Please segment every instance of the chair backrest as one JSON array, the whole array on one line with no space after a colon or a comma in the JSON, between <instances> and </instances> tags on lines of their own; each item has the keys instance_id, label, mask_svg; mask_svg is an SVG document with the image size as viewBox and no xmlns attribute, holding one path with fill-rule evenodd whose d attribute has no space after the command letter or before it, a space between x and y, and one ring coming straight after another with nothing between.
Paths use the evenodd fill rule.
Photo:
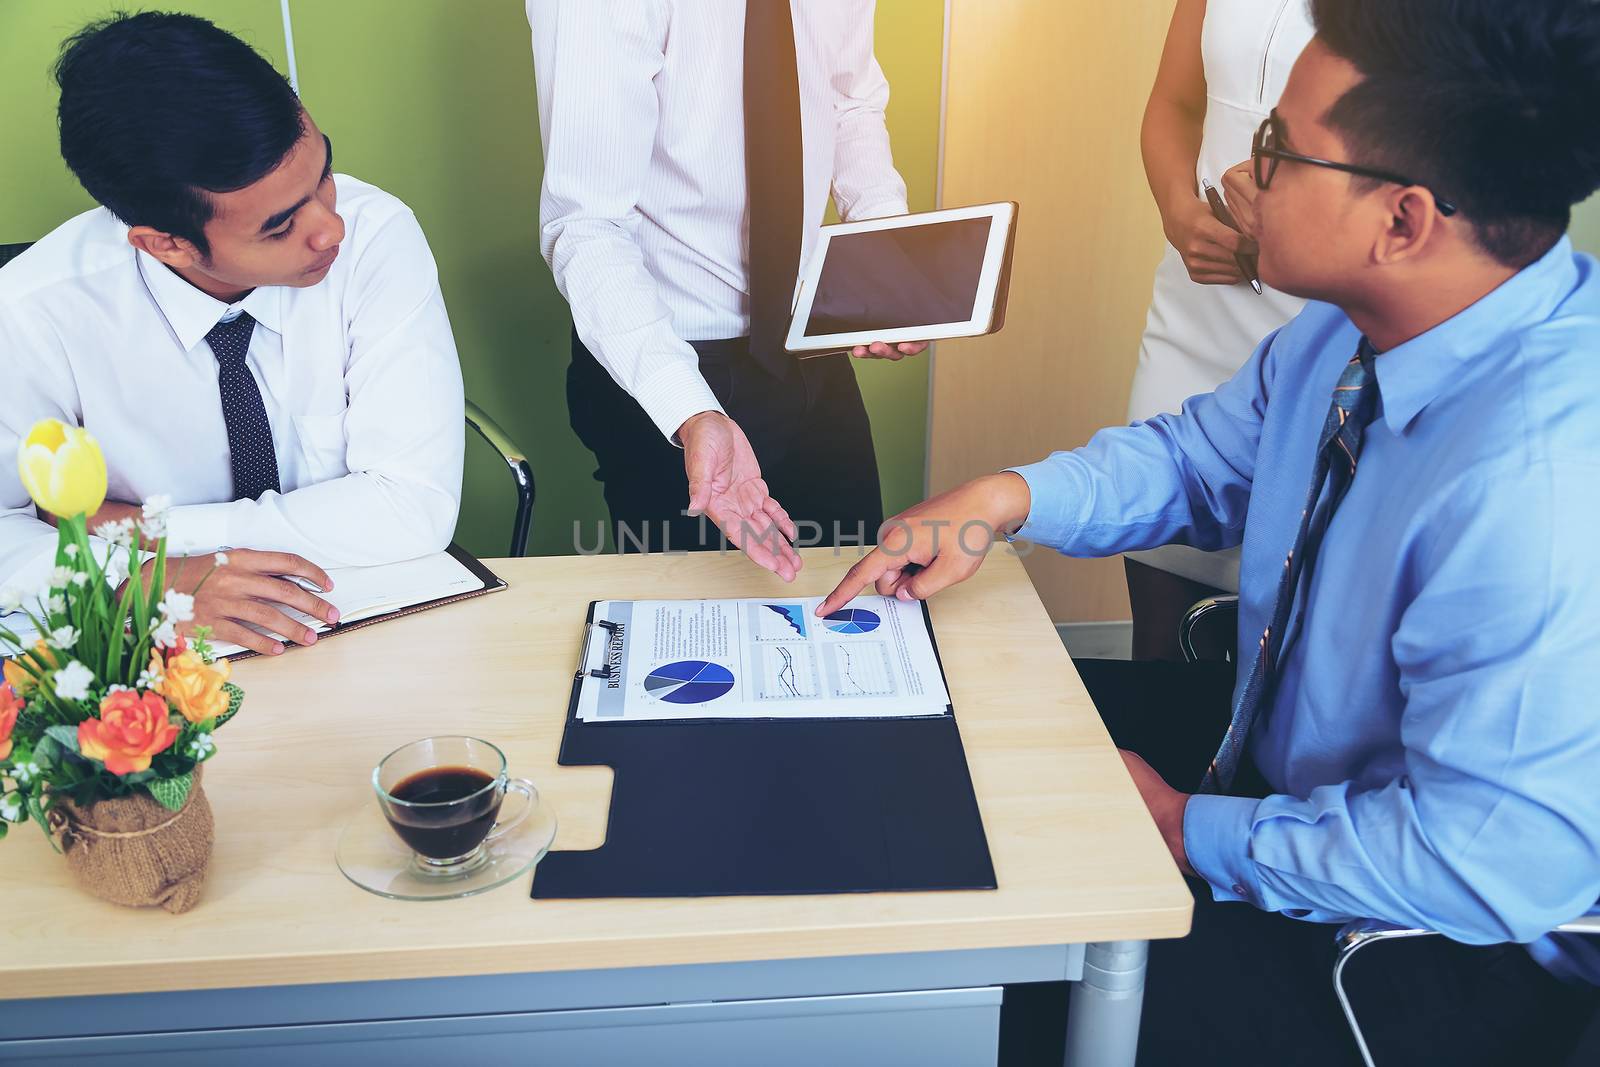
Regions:
<instances>
[{"instance_id":1,"label":"chair backrest","mask_svg":"<svg viewBox=\"0 0 1600 1067\"><path fill-rule=\"evenodd\" d=\"M0 268L11 260L20 255L30 247L33 242L25 242L21 243L0 244Z\"/></svg>"},{"instance_id":2,"label":"chair backrest","mask_svg":"<svg viewBox=\"0 0 1600 1067\"><path fill-rule=\"evenodd\" d=\"M1203 599L1191 607L1180 624L1179 645L1185 659L1190 662L1201 660L1234 661L1236 656L1238 613L1238 597L1234 595L1221 595Z\"/></svg>"}]
</instances>

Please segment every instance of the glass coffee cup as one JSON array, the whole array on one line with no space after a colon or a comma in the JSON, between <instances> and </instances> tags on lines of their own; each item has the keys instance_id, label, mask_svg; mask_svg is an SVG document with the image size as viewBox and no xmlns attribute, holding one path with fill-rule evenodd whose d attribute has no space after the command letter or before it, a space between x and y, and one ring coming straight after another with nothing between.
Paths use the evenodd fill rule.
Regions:
<instances>
[{"instance_id":1,"label":"glass coffee cup","mask_svg":"<svg viewBox=\"0 0 1600 1067\"><path fill-rule=\"evenodd\" d=\"M373 784L383 816L413 854L413 869L422 874L444 878L471 873L486 864L491 844L520 824L538 805L538 791L529 779L508 777L506 758L498 747L481 739L463 736L442 736L415 741L388 754L373 771ZM510 818L500 817L507 792L521 797L521 808Z\"/></svg>"}]
</instances>

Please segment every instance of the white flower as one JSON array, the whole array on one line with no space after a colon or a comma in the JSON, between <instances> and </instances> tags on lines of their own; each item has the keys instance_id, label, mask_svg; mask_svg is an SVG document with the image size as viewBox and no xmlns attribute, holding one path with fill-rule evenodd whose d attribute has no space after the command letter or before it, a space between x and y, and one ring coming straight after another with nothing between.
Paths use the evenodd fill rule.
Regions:
<instances>
[{"instance_id":1,"label":"white flower","mask_svg":"<svg viewBox=\"0 0 1600 1067\"><path fill-rule=\"evenodd\" d=\"M52 631L49 637L49 644L57 649L66 650L74 647L80 635L78 630L70 626L63 626Z\"/></svg>"},{"instance_id":2,"label":"white flower","mask_svg":"<svg viewBox=\"0 0 1600 1067\"><path fill-rule=\"evenodd\" d=\"M0 614L7 614L19 610L22 603L22 593L13 587L0 588Z\"/></svg>"},{"instance_id":3,"label":"white flower","mask_svg":"<svg viewBox=\"0 0 1600 1067\"><path fill-rule=\"evenodd\" d=\"M53 595L46 600L45 605L46 612L51 615L62 615L66 613L67 609L67 604L64 596L58 595Z\"/></svg>"},{"instance_id":4,"label":"white flower","mask_svg":"<svg viewBox=\"0 0 1600 1067\"><path fill-rule=\"evenodd\" d=\"M197 761L205 759L215 751L214 743L210 734L205 732L200 732L192 739L187 750L188 754Z\"/></svg>"},{"instance_id":5,"label":"white flower","mask_svg":"<svg viewBox=\"0 0 1600 1067\"><path fill-rule=\"evenodd\" d=\"M86 585L89 580L89 574L82 572L74 572L71 576L70 581L72 585L82 587Z\"/></svg>"},{"instance_id":6,"label":"white flower","mask_svg":"<svg viewBox=\"0 0 1600 1067\"><path fill-rule=\"evenodd\" d=\"M40 769L35 761L15 763L7 773L20 785L27 785L40 773Z\"/></svg>"},{"instance_id":7,"label":"white flower","mask_svg":"<svg viewBox=\"0 0 1600 1067\"><path fill-rule=\"evenodd\" d=\"M158 647L167 648L174 648L178 642L178 637L174 621L169 618L164 618L152 631L152 640Z\"/></svg>"},{"instance_id":8,"label":"white flower","mask_svg":"<svg viewBox=\"0 0 1600 1067\"><path fill-rule=\"evenodd\" d=\"M140 674L136 683L137 689L158 691L164 683L164 673L146 668Z\"/></svg>"},{"instance_id":9,"label":"white flower","mask_svg":"<svg viewBox=\"0 0 1600 1067\"><path fill-rule=\"evenodd\" d=\"M91 685L95 680L89 668L74 659L54 675L54 687L56 695L67 700L83 700L88 698Z\"/></svg>"},{"instance_id":10,"label":"white flower","mask_svg":"<svg viewBox=\"0 0 1600 1067\"><path fill-rule=\"evenodd\" d=\"M149 498L144 504L142 510L143 521L139 525L145 537L153 540L165 537L167 530L167 512L171 505L171 497L166 495L157 495Z\"/></svg>"},{"instance_id":11,"label":"white flower","mask_svg":"<svg viewBox=\"0 0 1600 1067\"><path fill-rule=\"evenodd\" d=\"M0 820L12 823L21 823L24 819L21 794L16 793L10 793L0 798Z\"/></svg>"},{"instance_id":12,"label":"white flower","mask_svg":"<svg viewBox=\"0 0 1600 1067\"><path fill-rule=\"evenodd\" d=\"M226 553L222 552L217 552L215 555L215 565L218 567L224 567L228 565L228 557Z\"/></svg>"},{"instance_id":13,"label":"white flower","mask_svg":"<svg viewBox=\"0 0 1600 1067\"><path fill-rule=\"evenodd\" d=\"M76 572L70 567L55 567L49 573L47 584L50 589L66 589L72 581Z\"/></svg>"},{"instance_id":14,"label":"white flower","mask_svg":"<svg viewBox=\"0 0 1600 1067\"><path fill-rule=\"evenodd\" d=\"M133 521L129 518L101 524L94 531L95 535L120 547L129 547L133 541Z\"/></svg>"},{"instance_id":15,"label":"white flower","mask_svg":"<svg viewBox=\"0 0 1600 1067\"><path fill-rule=\"evenodd\" d=\"M125 556L118 554L111 557L107 562L104 572L107 582L114 588L119 588L128 577L128 562Z\"/></svg>"},{"instance_id":16,"label":"white flower","mask_svg":"<svg viewBox=\"0 0 1600 1067\"><path fill-rule=\"evenodd\" d=\"M76 544L68 544L63 551L70 560L77 557L79 550L79 546Z\"/></svg>"},{"instance_id":17,"label":"white flower","mask_svg":"<svg viewBox=\"0 0 1600 1067\"><path fill-rule=\"evenodd\" d=\"M164 620L174 623L180 623L193 620L194 599L192 595L185 594L173 589L169 589L158 608Z\"/></svg>"}]
</instances>

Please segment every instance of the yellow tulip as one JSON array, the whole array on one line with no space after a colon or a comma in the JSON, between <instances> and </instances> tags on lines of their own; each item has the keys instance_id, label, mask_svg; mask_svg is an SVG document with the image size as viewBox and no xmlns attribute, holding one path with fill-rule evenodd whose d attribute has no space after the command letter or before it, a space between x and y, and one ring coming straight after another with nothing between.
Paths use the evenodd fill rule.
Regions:
<instances>
[{"instance_id":1,"label":"yellow tulip","mask_svg":"<svg viewBox=\"0 0 1600 1067\"><path fill-rule=\"evenodd\" d=\"M39 507L61 518L93 515L104 502L107 489L107 473L104 459L96 440L82 428L69 426L56 419L43 419L34 426L18 448L18 468L24 488Z\"/></svg>"}]
</instances>

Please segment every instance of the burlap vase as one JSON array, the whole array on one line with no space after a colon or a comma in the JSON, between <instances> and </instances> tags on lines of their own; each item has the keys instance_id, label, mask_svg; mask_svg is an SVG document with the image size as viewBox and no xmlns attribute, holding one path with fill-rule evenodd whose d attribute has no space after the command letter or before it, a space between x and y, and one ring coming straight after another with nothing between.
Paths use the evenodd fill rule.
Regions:
<instances>
[{"instance_id":1,"label":"burlap vase","mask_svg":"<svg viewBox=\"0 0 1600 1067\"><path fill-rule=\"evenodd\" d=\"M198 903L212 853L214 830L212 813L201 786L201 768L196 767L194 784L181 811L171 812L141 789L126 797L105 799L83 809L62 796L50 814L52 828L74 876L83 889L101 899L125 906L159 906L174 914L188 911Z\"/></svg>"}]
</instances>

